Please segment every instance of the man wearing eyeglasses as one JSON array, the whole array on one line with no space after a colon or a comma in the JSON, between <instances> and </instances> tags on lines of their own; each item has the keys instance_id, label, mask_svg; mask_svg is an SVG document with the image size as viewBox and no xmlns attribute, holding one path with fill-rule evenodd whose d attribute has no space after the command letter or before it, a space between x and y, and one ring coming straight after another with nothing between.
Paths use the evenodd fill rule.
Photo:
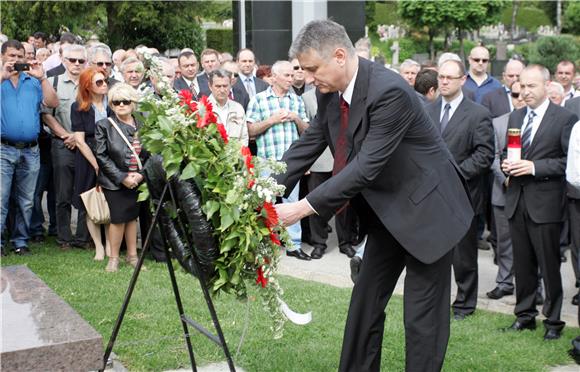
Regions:
<instances>
[{"instance_id":1,"label":"man wearing eyeglasses","mask_svg":"<svg viewBox=\"0 0 580 372\"><path fill-rule=\"evenodd\" d=\"M74 237L71 231L71 212L75 170L74 163L76 145L71 127L71 106L76 98L80 74L85 67L87 60L87 50L81 45L69 44L63 50L63 64L65 68L65 74L49 77L49 83L55 87L59 100L59 105L54 110L47 108L43 109L43 119L52 132L51 151L53 166L54 183L56 194L57 242L62 250L68 250L72 246L85 247L91 239L86 226L86 212L82 211L78 212L76 233Z\"/></svg>"},{"instance_id":2,"label":"man wearing eyeglasses","mask_svg":"<svg viewBox=\"0 0 580 372\"><path fill-rule=\"evenodd\" d=\"M491 76L487 73L490 57L489 51L485 47L477 46L471 50L469 57L469 70L465 84L465 89L469 91L473 92L475 102L481 104L483 97L488 93L502 87L499 81Z\"/></svg>"},{"instance_id":3,"label":"man wearing eyeglasses","mask_svg":"<svg viewBox=\"0 0 580 372\"><path fill-rule=\"evenodd\" d=\"M470 227L467 233L454 249L452 261L457 287L457 296L452 306L455 320L461 320L474 313L477 303L478 272L477 259L478 254L477 239L477 217L483 213L485 202L484 198L485 192L482 178L489 170L494 158L494 135L489 111L463 96L462 87L466 81L465 68L462 62L449 60L440 65L438 79L440 98L425 108L434 123L440 130L443 139L458 165L467 183L470 193L473 208L476 214L472 220Z\"/></svg>"},{"instance_id":4,"label":"man wearing eyeglasses","mask_svg":"<svg viewBox=\"0 0 580 372\"><path fill-rule=\"evenodd\" d=\"M519 80L519 75L525 66L521 61L512 59L504 66L503 76L503 86L484 95L482 99L482 105L486 107L490 112L493 118L501 116L514 110L514 106L510 96L510 90L509 88L514 82Z\"/></svg>"},{"instance_id":5,"label":"man wearing eyeglasses","mask_svg":"<svg viewBox=\"0 0 580 372\"><path fill-rule=\"evenodd\" d=\"M107 79L107 83L110 88L119 81L112 77L112 68L113 66L111 49L105 44L98 44L91 47L88 51L88 58L90 65L95 67L102 68L104 71Z\"/></svg>"}]
</instances>

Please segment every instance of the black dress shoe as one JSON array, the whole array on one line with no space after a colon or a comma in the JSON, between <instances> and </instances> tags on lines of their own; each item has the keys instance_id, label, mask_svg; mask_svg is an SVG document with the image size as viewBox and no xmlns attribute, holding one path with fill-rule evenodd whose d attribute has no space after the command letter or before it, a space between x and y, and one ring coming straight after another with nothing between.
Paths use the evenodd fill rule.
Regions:
<instances>
[{"instance_id":1,"label":"black dress shoe","mask_svg":"<svg viewBox=\"0 0 580 372\"><path fill-rule=\"evenodd\" d=\"M543 339L546 341L552 340L556 340L560 338L561 336L561 330L551 329L547 329L545 332Z\"/></svg>"},{"instance_id":2,"label":"black dress shoe","mask_svg":"<svg viewBox=\"0 0 580 372\"><path fill-rule=\"evenodd\" d=\"M500 299L505 296L514 294L513 293L513 290L511 291L499 288L498 286L491 291L486 293L487 297L491 299Z\"/></svg>"},{"instance_id":3,"label":"black dress shoe","mask_svg":"<svg viewBox=\"0 0 580 372\"><path fill-rule=\"evenodd\" d=\"M320 247L315 247L313 251L311 252L310 257L313 259L320 259L324 255L325 249L326 248Z\"/></svg>"},{"instance_id":4,"label":"black dress shoe","mask_svg":"<svg viewBox=\"0 0 580 372\"><path fill-rule=\"evenodd\" d=\"M350 258L354 257L356 253L356 251L350 246L343 246L345 247L340 247L339 250L342 253L346 255Z\"/></svg>"},{"instance_id":5,"label":"black dress shoe","mask_svg":"<svg viewBox=\"0 0 580 372\"><path fill-rule=\"evenodd\" d=\"M535 301L535 305L543 305L544 301L544 297L543 296L540 292L536 292Z\"/></svg>"},{"instance_id":6,"label":"black dress shoe","mask_svg":"<svg viewBox=\"0 0 580 372\"><path fill-rule=\"evenodd\" d=\"M32 237L31 240L34 243L41 243L45 241L45 239L44 235L39 235Z\"/></svg>"},{"instance_id":7,"label":"black dress shoe","mask_svg":"<svg viewBox=\"0 0 580 372\"><path fill-rule=\"evenodd\" d=\"M31 251L26 246L24 247L18 248L14 250L14 253L17 255L24 256L31 255Z\"/></svg>"},{"instance_id":8,"label":"black dress shoe","mask_svg":"<svg viewBox=\"0 0 580 372\"><path fill-rule=\"evenodd\" d=\"M362 263L362 259L358 256L355 255L350 261L351 276L351 280L356 284L359 275L360 269L360 267Z\"/></svg>"},{"instance_id":9,"label":"black dress shoe","mask_svg":"<svg viewBox=\"0 0 580 372\"><path fill-rule=\"evenodd\" d=\"M536 328L536 323L535 319L527 322L521 322L517 320L509 327L502 329L505 331L516 331L531 330L535 330Z\"/></svg>"},{"instance_id":10,"label":"black dress shoe","mask_svg":"<svg viewBox=\"0 0 580 372\"><path fill-rule=\"evenodd\" d=\"M311 258L308 254L304 253L301 249L296 249L298 250L291 251L287 251L286 254L287 256L294 257L301 260L307 260L305 261L311 260Z\"/></svg>"},{"instance_id":11,"label":"black dress shoe","mask_svg":"<svg viewBox=\"0 0 580 372\"><path fill-rule=\"evenodd\" d=\"M578 306L579 304L579 295L577 294L572 297L572 302L571 300L572 305Z\"/></svg>"},{"instance_id":12,"label":"black dress shoe","mask_svg":"<svg viewBox=\"0 0 580 372\"><path fill-rule=\"evenodd\" d=\"M454 312L453 316L453 320L458 321L460 321L465 320L465 319L467 315L463 313L458 312Z\"/></svg>"}]
</instances>

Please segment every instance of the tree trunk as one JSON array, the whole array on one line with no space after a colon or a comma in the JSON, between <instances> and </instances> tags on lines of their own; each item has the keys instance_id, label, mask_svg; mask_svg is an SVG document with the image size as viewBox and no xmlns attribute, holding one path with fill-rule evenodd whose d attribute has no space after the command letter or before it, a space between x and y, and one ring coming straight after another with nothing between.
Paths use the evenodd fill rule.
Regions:
<instances>
[{"instance_id":1,"label":"tree trunk","mask_svg":"<svg viewBox=\"0 0 580 372\"><path fill-rule=\"evenodd\" d=\"M112 50L115 50L123 47L121 32L119 32L119 26L117 23L117 18L118 11L116 2L108 1L106 4L106 10L107 32L108 44Z\"/></svg>"},{"instance_id":2,"label":"tree trunk","mask_svg":"<svg viewBox=\"0 0 580 372\"><path fill-rule=\"evenodd\" d=\"M444 50L445 52L449 52L450 46L450 40L449 42L450 37L450 33L448 29L445 29L444 44Z\"/></svg>"},{"instance_id":3,"label":"tree trunk","mask_svg":"<svg viewBox=\"0 0 580 372\"><path fill-rule=\"evenodd\" d=\"M510 39L513 43L515 33L516 31L517 23L516 21L517 15L519 8L519 1L515 0L513 2L512 13L511 22Z\"/></svg>"},{"instance_id":4,"label":"tree trunk","mask_svg":"<svg viewBox=\"0 0 580 372\"><path fill-rule=\"evenodd\" d=\"M434 39L435 33L433 29L429 28L429 33L428 31L429 39L429 44L430 56L430 60L435 61L435 54Z\"/></svg>"}]
</instances>

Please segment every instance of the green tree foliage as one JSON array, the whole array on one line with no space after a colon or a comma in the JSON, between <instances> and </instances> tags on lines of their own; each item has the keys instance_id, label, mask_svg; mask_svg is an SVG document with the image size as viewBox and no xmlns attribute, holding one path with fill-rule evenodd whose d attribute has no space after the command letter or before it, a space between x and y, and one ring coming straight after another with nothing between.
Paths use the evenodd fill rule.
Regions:
<instances>
[{"instance_id":1,"label":"green tree foliage","mask_svg":"<svg viewBox=\"0 0 580 372\"><path fill-rule=\"evenodd\" d=\"M399 3L399 15L409 24L420 29L426 29L429 39L431 58L435 55L433 40L435 36L442 32L457 31L461 45L463 37L463 31L469 31L476 30L485 25L496 23L501 13L507 2L504 0L482 0L472 1L450 0L441 1L419 0L401 0Z\"/></svg>"},{"instance_id":2,"label":"green tree foliage","mask_svg":"<svg viewBox=\"0 0 580 372\"><path fill-rule=\"evenodd\" d=\"M540 64L548 68L554 74L557 64L563 59L574 61L580 58L580 47L577 39L572 36L566 35L562 36L549 36L540 38L533 47L530 47L529 52L528 59L530 63Z\"/></svg>"},{"instance_id":3,"label":"green tree foliage","mask_svg":"<svg viewBox=\"0 0 580 372\"><path fill-rule=\"evenodd\" d=\"M217 1L205 1L201 2L189 1L64 1L58 2L38 1L3 1L0 18L4 33L13 39L26 40L29 35L37 31L42 31L56 37L64 30L69 30L86 38L96 33L102 41L107 43L113 48L124 48L133 47L139 44L156 47L160 49L189 47L198 52L204 47L203 34L200 24L202 19L221 21L232 16L231 2Z\"/></svg>"},{"instance_id":4,"label":"green tree foliage","mask_svg":"<svg viewBox=\"0 0 580 372\"><path fill-rule=\"evenodd\" d=\"M569 33L576 34L576 35L580 34L580 2L573 2L568 5L564 13L563 22L563 30Z\"/></svg>"}]
</instances>

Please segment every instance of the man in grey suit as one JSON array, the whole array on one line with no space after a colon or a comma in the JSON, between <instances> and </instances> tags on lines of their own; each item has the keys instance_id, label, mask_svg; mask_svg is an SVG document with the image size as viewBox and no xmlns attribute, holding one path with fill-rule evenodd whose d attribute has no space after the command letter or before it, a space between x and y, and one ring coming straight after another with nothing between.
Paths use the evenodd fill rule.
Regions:
<instances>
[{"instance_id":1,"label":"man in grey suit","mask_svg":"<svg viewBox=\"0 0 580 372\"><path fill-rule=\"evenodd\" d=\"M508 129L513 128L521 129L522 159L517 161L502 160L502 169L509 177L506 195L505 213L508 218L513 246L516 293L515 321L507 330L518 331L537 328L535 319L538 314L535 304L535 300L539 269L544 282L546 293L546 300L543 308L545 333L544 340L559 339L565 324L560 318L563 296L560 268L560 234L566 215L565 175L566 159L571 128L577 120L576 115L561 107L550 102L547 95L547 88L550 77L549 71L543 66L533 65L525 68L520 75L520 83L527 107L515 111L509 116Z\"/></svg>"},{"instance_id":2,"label":"man in grey suit","mask_svg":"<svg viewBox=\"0 0 580 372\"><path fill-rule=\"evenodd\" d=\"M508 120L510 112L493 119L493 126L495 134L495 158L491 168L494 177L492 188L492 197L491 202L493 211L497 240L496 261L498 268L496 279L497 286L491 291L486 293L487 297L491 299L500 299L505 296L513 294L514 287L513 280L513 253L508 221L504 211L505 204L506 176L501 169L501 154L506 145ZM526 104L521 93L521 88L519 82L515 81L509 87L512 105L516 110L525 107Z\"/></svg>"},{"instance_id":3,"label":"man in grey suit","mask_svg":"<svg viewBox=\"0 0 580 372\"><path fill-rule=\"evenodd\" d=\"M306 74L306 82L317 86L318 117L284 155L288 170L277 178L290 191L302 175L329 145L334 156L333 176L298 202L276 205L280 219L286 226L315 213L327 219L349 202L358 211L368 232L365 254L359 277L354 287L347 320L339 371L379 371L385 318L384 311L402 271L406 269L405 288L406 370L411 371L439 371L443 365L449 334L450 271L451 251L469 229L473 214L466 188L458 168L436 128L422 109L422 105L412 88L398 74L370 61L358 57L344 27L328 20L317 20L309 23L299 32L290 49L290 58L298 58Z\"/></svg>"},{"instance_id":4,"label":"man in grey suit","mask_svg":"<svg viewBox=\"0 0 580 372\"><path fill-rule=\"evenodd\" d=\"M477 303L478 272L477 257L478 253L477 242L477 215L483 215L485 208L485 186L483 177L488 171L493 161L494 155L494 140L490 114L488 110L465 97L462 92L462 87L466 79L465 68L461 61L449 60L440 65L438 77L440 96L436 101L425 108L434 123L439 127L443 138L467 182L476 216L472 222L469 231L456 247L453 253L453 268L458 289L456 298L453 304L454 319L461 320L474 313Z\"/></svg>"},{"instance_id":5,"label":"man in grey suit","mask_svg":"<svg viewBox=\"0 0 580 372\"><path fill-rule=\"evenodd\" d=\"M574 113L579 117L580 117L580 97L577 97L570 99L565 102L564 107Z\"/></svg>"}]
</instances>

